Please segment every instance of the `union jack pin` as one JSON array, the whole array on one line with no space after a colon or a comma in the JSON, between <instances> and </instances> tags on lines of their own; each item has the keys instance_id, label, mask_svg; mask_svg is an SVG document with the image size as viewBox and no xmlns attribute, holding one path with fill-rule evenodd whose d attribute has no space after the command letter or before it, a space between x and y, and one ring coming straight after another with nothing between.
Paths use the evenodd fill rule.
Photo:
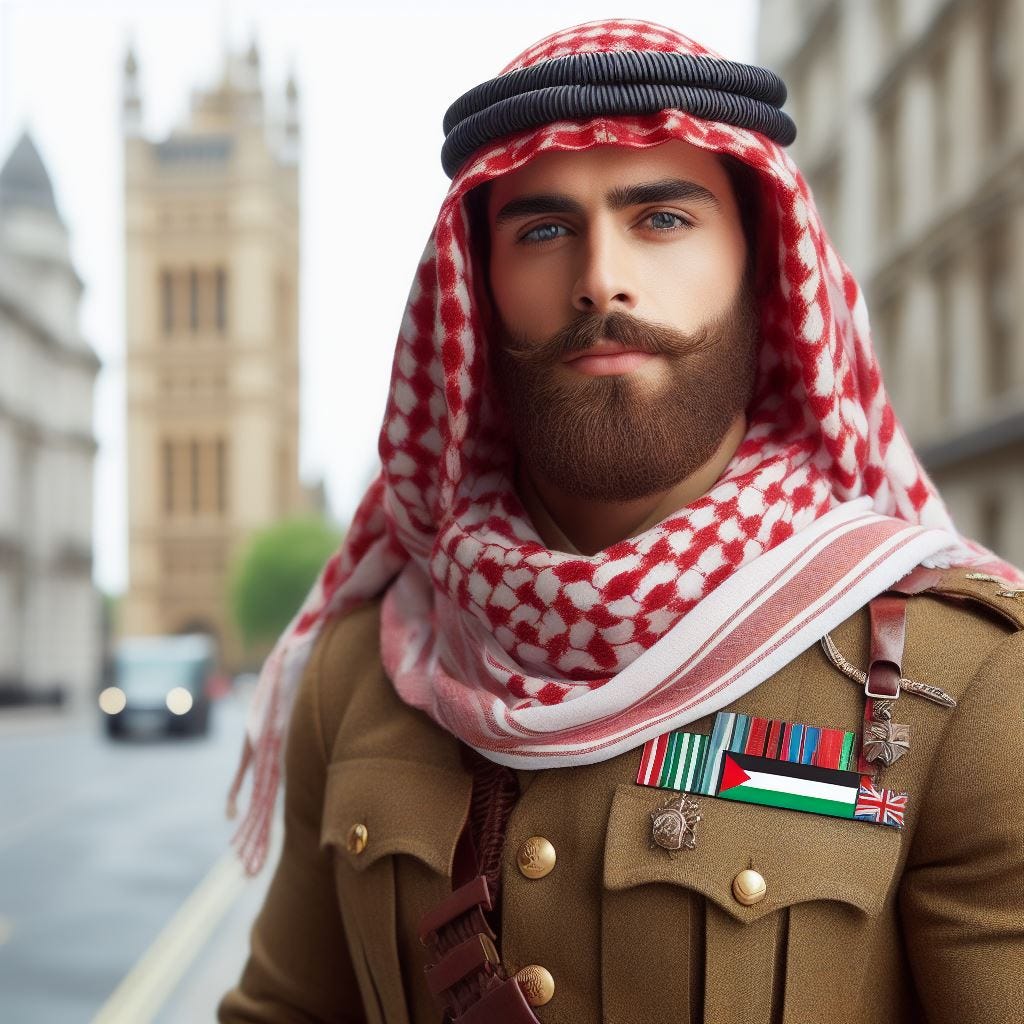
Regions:
<instances>
[{"instance_id":1,"label":"union jack pin","mask_svg":"<svg viewBox=\"0 0 1024 1024\"><path fill-rule=\"evenodd\" d=\"M862 776L854 814L856 820L871 822L901 829L904 824L904 818L909 797L907 792L899 792L875 786L870 776Z\"/></svg>"}]
</instances>

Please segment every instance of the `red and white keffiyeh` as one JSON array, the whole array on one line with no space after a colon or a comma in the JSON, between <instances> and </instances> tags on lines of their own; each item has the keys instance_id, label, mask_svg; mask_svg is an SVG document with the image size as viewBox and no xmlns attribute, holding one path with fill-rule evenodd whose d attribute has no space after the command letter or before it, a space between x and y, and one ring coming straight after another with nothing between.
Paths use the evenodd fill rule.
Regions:
<instances>
[{"instance_id":1,"label":"red and white keffiyeh","mask_svg":"<svg viewBox=\"0 0 1024 1024\"><path fill-rule=\"evenodd\" d=\"M236 787L253 755L253 802L234 840L250 872L264 860L280 769L280 749L293 697L311 648L326 621L382 594L382 662L401 699L495 762L528 769L601 761L716 710L753 688L918 564L975 566L1016 582L1024 575L960 534L906 439L884 390L861 290L827 239L807 185L786 152L754 132L668 110L652 116L558 122L497 142L474 155L452 181L413 284L397 344L386 414L380 437L381 473L363 498L347 536L263 667ZM763 197L761 263L774 285L761 307L762 353L746 437L710 492L650 529L591 556L548 550L539 538L511 484L511 452L486 388L486 339L463 198L476 185L521 167L542 150L582 150L601 145L648 147L673 139L737 157L759 171ZM640 21L604 21L557 32L518 56L505 71L580 52L644 49L709 55L704 47L669 29Z\"/></svg>"}]
</instances>

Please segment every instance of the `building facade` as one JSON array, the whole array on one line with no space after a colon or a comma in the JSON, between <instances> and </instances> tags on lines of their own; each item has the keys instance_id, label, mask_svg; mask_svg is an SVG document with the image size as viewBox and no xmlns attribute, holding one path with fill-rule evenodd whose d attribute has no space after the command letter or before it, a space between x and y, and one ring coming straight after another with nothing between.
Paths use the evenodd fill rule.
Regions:
<instances>
[{"instance_id":1,"label":"building facade","mask_svg":"<svg viewBox=\"0 0 1024 1024\"><path fill-rule=\"evenodd\" d=\"M866 292L875 343L895 409L962 531L1024 566L1024 59L1024 4L1011 0L761 0L758 59L784 76L790 91L788 106L799 128L792 154L807 176L828 231Z\"/></svg>"},{"instance_id":2,"label":"building facade","mask_svg":"<svg viewBox=\"0 0 1024 1024\"><path fill-rule=\"evenodd\" d=\"M92 581L92 511L94 459L97 447L92 428L94 384L101 363L78 329L79 306L83 285L70 260L68 232L57 210L51 181L30 134L24 133L0 170L0 541L0 704L60 700L81 708L95 697L101 665L101 605Z\"/></svg>"},{"instance_id":3,"label":"building facade","mask_svg":"<svg viewBox=\"0 0 1024 1024\"><path fill-rule=\"evenodd\" d=\"M236 667L243 656L225 600L231 559L254 530L308 509L310 501L299 480L299 375L298 320L299 231L298 102L294 81L289 81L279 117L267 112L260 82L260 60L254 44L245 56L227 56L219 85L193 95L190 117L163 142L144 139L138 64L131 53L125 62L123 113L125 158L126 360L129 520L129 585L119 625L123 636L202 630L218 638L225 666Z\"/></svg>"}]
</instances>

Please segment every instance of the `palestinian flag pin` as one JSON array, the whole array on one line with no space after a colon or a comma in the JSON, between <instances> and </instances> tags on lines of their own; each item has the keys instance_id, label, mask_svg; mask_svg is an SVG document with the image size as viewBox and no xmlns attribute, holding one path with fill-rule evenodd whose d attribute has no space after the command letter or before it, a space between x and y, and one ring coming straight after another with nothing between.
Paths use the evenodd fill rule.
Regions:
<instances>
[{"instance_id":1,"label":"palestinian flag pin","mask_svg":"<svg viewBox=\"0 0 1024 1024\"><path fill-rule=\"evenodd\" d=\"M861 781L859 773L817 767L813 765L780 761L751 755L725 753L717 795L725 799L846 818L854 818Z\"/></svg>"}]
</instances>

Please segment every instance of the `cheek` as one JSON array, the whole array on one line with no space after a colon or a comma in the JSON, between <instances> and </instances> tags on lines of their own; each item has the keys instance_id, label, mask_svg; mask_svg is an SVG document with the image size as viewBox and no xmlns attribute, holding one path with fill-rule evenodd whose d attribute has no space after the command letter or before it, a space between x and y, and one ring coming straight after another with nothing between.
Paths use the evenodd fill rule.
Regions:
<instances>
[{"instance_id":1,"label":"cheek","mask_svg":"<svg viewBox=\"0 0 1024 1024\"><path fill-rule=\"evenodd\" d=\"M489 278L490 288L498 315L508 323L510 311L515 309L518 304L517 298L523 286L519 275L514 272L514 268L498 253L492 253L489 268Z\"/></svg>"},{"instance_id":2,"label":"cheek","mask_svg":"<svg viewBox=\"0 0 1024 1024\"><path fill-rule=\"evenodd\" d=\"M716 313L724 312L731 306L742 279L745 263L745 249L725 233L708 236L674 248L669 256L652 250L643 271L646 296L650 303L684 330L695 329Z\"/></svg>"},{"instance_id":3,"label":"cheek","mask_svg":"<svg viewBox=\"0 0 1024 1024\"><path fill-rule=\"evenodd\" d=\"M518 328L532 335L546 334L561 326L566 302L566 293L560 269L553 261L533 260L521 260L499 253L494 253L491 260L490 273L491 290L498 314L507 325Z\"/></svg>"}]
</instances>

